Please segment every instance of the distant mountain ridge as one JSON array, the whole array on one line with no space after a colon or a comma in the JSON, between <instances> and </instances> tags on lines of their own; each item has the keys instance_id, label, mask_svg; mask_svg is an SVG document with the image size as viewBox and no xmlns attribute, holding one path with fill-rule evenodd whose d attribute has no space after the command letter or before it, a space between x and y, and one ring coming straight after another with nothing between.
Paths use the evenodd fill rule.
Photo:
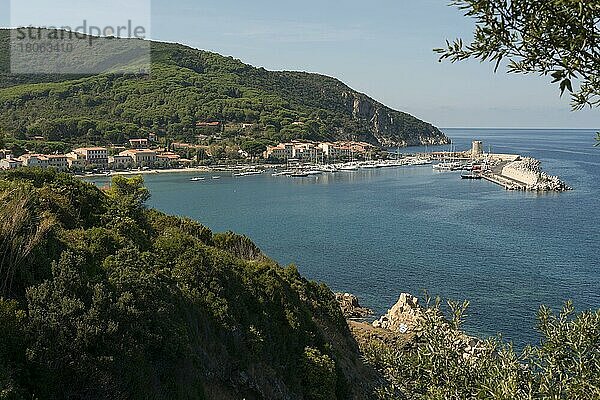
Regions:
<instances>
[{"instance_id":1,"label":"distant mountain ridge","mask_svg":"<svg viewBox=\"0 0 600 400\"><path fill-rule=\"evenodd\" d=\"M9 30L0 30L0 81L0 131L14 135L32 135L46 132L51 140L75 141L83 136L95 142L117 142L139 134L139 130L146 131L161 130L184 139L193 137L197 132L196 121L223 121L230 124L252 124L254 129L236 134L275 142L294 139L321 140L360 140L384 146L399 146L447 143L448 139L439 129L404 112L396 111L349 87L335 78L305 72L273 71L253 67L233 58L176 44L151 42L152 68L151 76L102 74L89 76L34 75L10 75L9 70Z\"/></svg>"}]
</instances>

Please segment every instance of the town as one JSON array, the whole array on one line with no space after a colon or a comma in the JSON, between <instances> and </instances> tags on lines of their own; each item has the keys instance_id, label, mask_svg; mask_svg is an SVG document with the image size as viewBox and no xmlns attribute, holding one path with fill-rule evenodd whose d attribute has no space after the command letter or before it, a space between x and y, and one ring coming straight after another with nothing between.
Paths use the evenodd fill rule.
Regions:
<instances>
[{"instance_id":1,"label":"town","mask_svg":"<svg viewBox=\"0 0 600 400\"><path fill-rule=\"evenodd\" d=\"M176 142L165 148L157 145L151 138L130 139L127 146L111 146L107 147L95 146L76 148L65 154L44 154L29 152L16 156L11 150L4 149L0 150L0 169L12 169L23 167L53 168L62 172L84 173L122 171L138 169L180 169L243 161L247 164L254 164L258 162L273 163L304 162L327 163L376 159L387 157L387 153L378 147L368 143L351 141L326 142L293 141L267 147L258 157L239 148L232 154L218 155L212 154L210 146Z\"/></svg>"}]
</instances>

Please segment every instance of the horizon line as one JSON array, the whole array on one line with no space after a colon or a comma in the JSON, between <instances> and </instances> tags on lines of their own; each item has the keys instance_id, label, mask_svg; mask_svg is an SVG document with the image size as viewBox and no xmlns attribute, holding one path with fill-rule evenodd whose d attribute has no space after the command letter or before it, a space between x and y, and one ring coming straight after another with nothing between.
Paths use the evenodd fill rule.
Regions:
<instances>
[{"instance_id":1,"label":"horizon line","mask_svg":"<svg viewBox=\"0 0 600 400\"><path fill-rule=\"evenodd\" d=\"M600 127L594 127L596 128L588 127L583 128L579 127L500 127L486 126L473 127L455 126L450 127L441 127L438 129L487 129L510 130L562 130L600 130Z\"/></svg>"}]
</instances>

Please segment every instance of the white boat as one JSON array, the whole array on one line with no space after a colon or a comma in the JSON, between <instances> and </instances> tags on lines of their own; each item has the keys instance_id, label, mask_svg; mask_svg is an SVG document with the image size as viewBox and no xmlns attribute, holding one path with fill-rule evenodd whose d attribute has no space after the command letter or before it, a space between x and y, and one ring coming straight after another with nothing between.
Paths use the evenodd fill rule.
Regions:
<instances>
[{"instance_id":1,"label":"white boat","mask_svg":"<svg viewBox=\"0 0 600 400\"><path fill-rule=\"evenodd\" d=\"M296 171L298 172L294 172L289 176L296 178L301 178L310 176L305 172L303 171Z\"/></svg>"},{"instance_id":2,"label":"white boat","mask_svg":"<svg viewBox=\"0 0 600 400\"><path fill-rule=\"evenodd\" d=\"M448 163L438 163L440 164L435 164L432 166L433 170L442 171L450 171L451 169L451 165Z\"/></svg>"},{"instance_id":3,"label":"white boat","mask_svg":"<svg viewBox=\"0 0 600 400\"><path fill-rule=\"evenodd\" d=\"M201 181L205 180L205 177L194 177L189 180L193 182Z\"/></svg>"},{"instance_id":4,"label":"white boat","mask_svg":"<svg viewBox=\"0 0 600 400\"><path fill-rule=\"evenodd\" d=\"M360 168L365 169L372 169L381 168L376 164L370 163L360 164Z\"/></svg>"},{"instance_id":5,"label":"white boat","mask_svg":"<svg viewBox=\"0 0 600 400\"><path fill-rule=\"evenodd\" d=\"M213 180L217 180L221 178L220 176L213 176L212 178Z\"/></svg>"},{"instance_id":6,"label":"white boat","mask_svg":"<svg viewBox=\"0 0 600 400\"><path fill-rule=\"evenodd\" d=\"M451 163L447 162L443 162L438 164L435 164L431 167L435 170L442 171L450 171L454 170L461 165L458 163L453 162Z\"/></svg>"},{"instance_id":7,"label":"white boat","mask_svg":"<svg viewBox=\"0 0 600 400\"><path fill-rule=\"evenodd\" d=\"M340 171L333 165L324 165L320 167L323 172L334 173Z\"/></svg>"},{"instance_id":8,"label":"white boat","mask_svg":"<svg viewBox=\"0 0 600 400\"><path fill-rule=\"evenodd\" d=\"M341 166L337 168L341 171L356 171L359 169L357 165L351 164L350 164L341 165Z\"/></svg>"},{"instance_id":9,"label":"white boat","mask_svg":"<svg viewBox=\"0 0 600 400\"><path fill-rule=\"evenodd\" d=\"M311 175L319 175L323 173L323 171L319 170L307 170L302 172L310 176Z\"/></svg>"},{"instance_id":10,"label":"white boat","mask_svg":"<svg viewBox=\"0 0 600 400\"><path fill-rule=\"evenodd\" d=\"M284 170L286 171L275 172L271 175L275 177L278 176L288 176L292 174L294 172L290 170Z\"/></svg>"},{"instance_id":11,"label":"white boat","mask_svg":"<svg viewBox=\"0 0 600 400\"><path fill-rule=\"evenodd\" d=\"M234 173L233 176L237 177L241 177L254 175L258 175L262 174L262 171L245 171L247 172Z\"/></svg>"}]
</instances>

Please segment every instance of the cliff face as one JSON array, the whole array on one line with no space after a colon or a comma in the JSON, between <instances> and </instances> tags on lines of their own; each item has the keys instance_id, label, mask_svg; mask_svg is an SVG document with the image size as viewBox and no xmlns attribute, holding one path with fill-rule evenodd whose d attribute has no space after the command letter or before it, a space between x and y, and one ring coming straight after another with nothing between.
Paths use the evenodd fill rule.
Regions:
<instances>
[{"instance_id":1,"label":"cliff face","mask_svg":"<svg viewBox=\"0 0 600 400\"><path fill-rule=\"evenodd\" d=\"M342 95L347 109L352 112L352 117L362 125L366 125L373 141L385 147L448 144L449 140L439 129L408 114L394 110L362 94L351 91L344 91Z\"/></svg>"}]
</instances>

